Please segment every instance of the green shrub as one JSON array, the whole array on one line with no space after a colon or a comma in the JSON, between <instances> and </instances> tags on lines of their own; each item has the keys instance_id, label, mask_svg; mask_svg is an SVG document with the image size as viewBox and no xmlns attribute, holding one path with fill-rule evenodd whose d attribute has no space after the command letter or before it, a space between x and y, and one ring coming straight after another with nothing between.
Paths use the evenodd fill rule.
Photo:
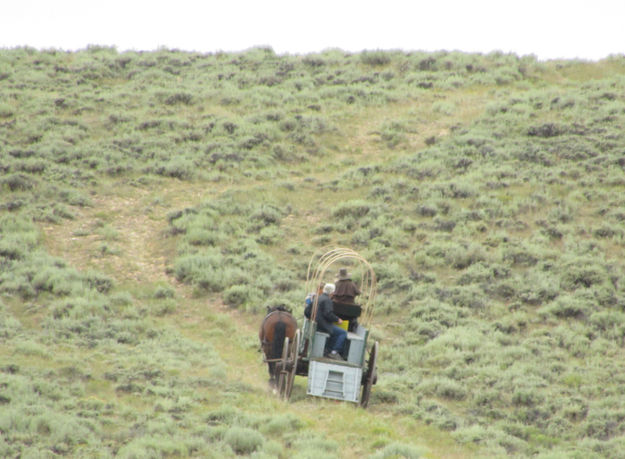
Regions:
<instances>
[{"instance_id":1,"label":"green shrub","mask_svg":"<svg viewBox=\"0 0 625 459\"><path fill-rule=\"evenodd\" d=\"M424 452L420 447L400 442L391 442L370 457L373 459L399 458L414 459L421 458Z\"/></svg>"},{"instance_id":2,"label":"green shrub","mask_svg":"<svg viewBox=\"0 0 625 459\"><path fill-rule=\"evenodd\" d=\"M8 262L22 260L24 260L39 243L39 235L36 231L18 232L5 232L0 240L0 256Z\"/></svg>"},{"instance_id":3,"label":"green shrub","mask_svg":"<svg viewBox=\"0 0 625 459\"><path fill-rule=\"evenodd\" d=\"M390 121L392 122L387 122L382 125L378 133L381 141L385 143L390 148L394 148L407 140L406 133L413 133L415 132L414 128L410 127L411 122L403 121Z\"/></svg>"},{"instance_id":4,"label":"green shrub","mask_svg":"<svg viewBox=\"0 0 625 459\"><path fill-rule=\"evenodd\" d=\"M243 304L248 300L249 296L249 292L250 288L246 285L233 285L224 290L223 294L224 302L228 305L232 307L237 307Z\"/></svg>"},{"instance_id":5,"label":"green shrub","mask_svg":"<svg viewBox=\"0 0 625 459\"><path fill-rule=\"evenodd\" d=\"M288 435L291 431L298 431L304 427L303 421L293 414L288 413L283 415L272 415L266 422L262 423L259 427L260 432L265 435L280 436Z\"/></svg>"},{"instance_id":6,"label":"green shrub","mask_svg":"<svg viewBox=\"0 0 625 459\"><path fill-rule=\"evenodd\" d=\"M588 288L600 284L607 283L608 277L605 268L600 265L593 259L589 257L579 257L566 263L562 268L561 287L566 290L573 290L579 288Z\"/></svg>"},{"instance_id":7,"label":"green shrub","mask_svg":"<svg viewBox=\"0 0 625 459\"><path fill-rule=\"evenodd\" d=\"M194 99L192 94L183 92L178 92L168 95L162 95L163 101L166 105L174 105L179 104L188 105L192 105Z\"/></svg>"},{"instance_id":8,"label":"green shrub","mask_svg":"<svg viewBox=\"0 0 625 459\"><path fill-rule=\"evenodd\" d=\"M78 272L74 270L60 268L56 266L47 266L36 274L32 280L32 284L36 291L40 292L43 291L52 293L58 296L67 296L74 292L78 293L83 289L83 285L80 281L80 276Z\"/></svg>"},{"instance_id":9,"label":"green shrub","mask_svg":"<svg viewBox=\"0 0 625 459\"><path fill-rule=\"evenodd\" d=\"M101 293L106 294L113 288L113 279L103 274L96 271L89 271L84 275L84 279L89 287Z\"/></svg>"},{"instance_id":10,"label":"green shrub","mask_svg":"<svg viewBox=\"0 0 625 459\"><path fill-rule=\"evenodd\" d=\"M466 268L458 279L458 285L466 285L474 283L483 284L490 284L495 282L496 276L495 271L492 267L492 265L482 262L475 263L472 263Z\"/></svg>"},{"instance_id":11,"label":"green shrub","mask_svg":"<svg viewBox=\"0 0 625 459\"><path fill-rule=\"evenodd\" d=\"M162 316L173 313L177 308L178 305L176 301L171 298L165 298L158 302L153 308L153 312L158 316Z\"/></svg>"},{"instance_id":12,"label":"green shrub","mask_svg":"<svg viewBox=\"0 0 625 459\"><path fill-rule=\"evenodd\" d=\"M539 310L539 313L544 314L551 314L560 318L567 318L584 319L590 316L594 309L593 301L578 295L562 295L554 301L545 306Z\"/></svg>"},{"instance_id":13,"label":"green shrub","mask_svg":"<svg viewBox=\"0 0 625 459\"><path fill-rule=\"evenodd\" d=\"M240 414L238 410L230 406L225 405L215 410L209 412L206 416L206 422L211 425L228 424L232 424L239 415Z\"/></svg>"},{"instance_id":14,"label":"green shrub","mask_svg":"<svg viewBox=\"0 0 625 459\"><path fill-rule=\"evenodd\" d=\"M453 246L445 255L445 259L454 269L464 269L476 263L487 261L487 255L482 246L475 244L465 244L461 246Z\"/></svg>"},{"instance_id":15,"label":"green shrub","mask_svg":"<svg viewBox=\"0 0 625 459\"><path fill-rule=\"evenodd\" d=\"M269 227L267 228L262 228L259 232L255 240L260 244L265 245L274 245L281 241L284 235L282 231L274 227Z\"/></svg>"},{"instance_id":16,"label":"green shrub","mask_svg":"<svg viewBox=\"0 0 625 459\"><path fill-rule=\"evenodd\" d=\"M0 180L0 186L6 189L11 192L24 191L28 191L34 188L36 184L35 180L29 176L24 174L18 173L14 173L7 175Z\"/></svg>"},{"instance_id":17,"label":"green shrub","mask_svg":"<svg viewBox=\"0 0 625 459\"><path fill-rule=\"evenodd\" d=\"M202 228L192 227L186 231L185 241L189 244L195 246L216 246L221 239L221 237L219 234L213 231L206 229Z\"/></svg>"},{"instance_id":18,"label":"green shrub","mask_svg":"<svg viewBox=\"0 0 625 459\"><path fill-rule=\"evenodd\" d=\"M15 353L27 356L36 356L44 358L48 358L51 356L45 346L38 342L32 341L23 341L16 344L14 350Z\"/></svg>"},{"instance_id":19,"label":"green shrub","mask_svg":"<svg viewBox=\"0 0 625 459\"><path fill-rule=\"evenodd\" d=\"M527 406L531 407L542 403L543 399L535 390L529 389L517 389L512 395L512 404L519 406Z\"/></svg>"},{"instance_id":20,"label":"green shrub","mask_svg":"<svg viewBox=\"0 0 625 459\"><path fill-rule=\"evenodd\" d=\"M358 219L366 216L370 213L371 209L371 205L367 202L362 200L350 200L352 201L342 202L337 205L332 212L332 217L336 219L341 220L352 218Z\"/></svg>"},{"instance_id":21,"label":"green shrub","mask_svg":"<svg viewBox=\"0 0 625 459\"><path fill-rule=\"evenodd\" d=\"M0 103L0 118L9 118L13 116L14 114L14 110L9 104L5 103Z\"/></svg>"},{"instance_id":22,"label":"green shrub","mask_svg":"<svg viewBox=\"0 0 625 459\"><path fill-rule=\"evenodd\" d=\"M117 456L121 458L149 458L157 456L176 456L181 457L188 456L189 451L185 443L178 438L174 438L166 433L160 434L145 435L134 439L118 451Z\"/></svg>"},{"instance_id":23,"label":"green shrub","mask_svg":"<svg viewBox=\"0 0 625 459\"><path fill-rule=\"evenodd\" d=\"M119 239L119 231L113 227L107 224L103 225L97 229L98 234L102 236L102 238L108 241L115 241Z\"/></svg>"},{"instance_id":24,"label":"green shrub","mask_svg":"<svg viewBox=\"0 0 625 459\"><path fill-rule=\"evenodd\" d=\"M232 449L237 454L244 455L248 455L260 449L264 445L265 440L261 433L256 430L237 426L233 426L226 431L224 435L224 440Z\"/></svg>"},{"instance_id":25,"label":"green shrub","mask_svg":"<svg viewBox=\"0 0 625 459\"><path fill-rule=\"evenodd\" d=\"M164 286L159 286L155 289L153 294L154 298L161 299L174 298L175 296L175 289L172 287L168 285Z\"/></svg>"},{"instance_id":26,"label":"green shrub","mask_svg":"<svg viewBox=\"0 0 625 459\"><path fill-rule=\"evenodd\" d=\"M389 53L384 51L364 51L359 54L360 60L363 64L376 67L379 66L383 66L389 64L391 61L391 57Z\"/></svg>"},{"instance_id":27,"label":"green shrub","mask_svg":"<svg viewBox=\"0 0 625 459\"><path fill-rule=\"evenodd\" d=\"M420 386L425 392L436 396L453 400L464 400L467 396L466 390L462 385L455 381L447 378L436 378L434 379L427 379L422 382Z\"/></svg>"},{"instance_id":28,"label":"green shrub","mask_svg":"<svg viewBox=\"0 0 625 459\"><path fill-rule=\"evenodd\" d=\"M519 286L516 291L518 298L524 302L531 305L539 305L554 300L560 293L560 286L558 281L549 273L531 271L521 278L513 280Z\"/></svg>"},{"instance_id":29,"label":"green shrub","mask_svg":"<svg viewBox=\"0 0 625 459\"><path fill-rule=\"evenodd\" d=\"M313 432L308 432L302 431L289 435L287 439L297 453L294 457L307 458L319 457L321 455L325 457L331 457L336 456L339 445L334 441L328 439Z\"/></svg>"},{"instance_id":30,"label":"green shrub","mask_svg":"<svg viewBox=\"0 0 625 459\"><path fill-rule=\"evenodd\" d=\"M154 166L153 171L158 175L166 177L176 178L182 180L189 180L196 175L196 165L190 160L179 158L175 158L168 161L160 163Z\"/></svg>"},{"instance_id":31,"label":"green shrub","mask_svg":"<svg viewBox=\"0 0 625 459\"><path fill-rule=\"evenodd\" d=\"M215 276L218 277L222 263L222 259L218 251L206 250L199 254L193 254L180 257L176 261L174 267L174 272L177 280L184 282L194 283L206 282L207 271L216 272ZM217 286L222 285L218 282L213 282L212 285Z\"/></svg>"},{"instance_id":32,"label":"green shrub","mask_svg":"<svg viewBox=\"0 0 625 459\"><path fill-rule=\"evenodd\" d=\"M527 244L517 245L513 243L502 249L502 261L518 267L530 267L535 265L541 257L540 247L534 246Z\"/></svg>"},{"instance_id":33,"label":"green shrub","mask_svg":"<svg viewBox=\"0 0 625 459\"><path fill-rule=\"evenodd\" d=\"M594 329L608 339L614 339L622 341L625 337L625 313L620 311L608 310L603 310L591 314L589 318L590 323Z\"/></svg>"}]
</instances>

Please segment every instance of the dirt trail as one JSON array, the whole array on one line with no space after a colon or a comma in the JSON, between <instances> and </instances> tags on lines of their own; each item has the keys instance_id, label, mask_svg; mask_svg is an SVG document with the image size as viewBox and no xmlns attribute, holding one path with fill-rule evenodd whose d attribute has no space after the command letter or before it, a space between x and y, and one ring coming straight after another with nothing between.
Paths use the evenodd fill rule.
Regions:
<instances>
[{"instance_id":1,"label":"dirt trail","mask_svg":"<svg viewBox=\"0 0 625 459\"><path fill-rule=\"evenodd\" d=\"M266 377L259 353L249 353L249 342L257 336L258 320L250 315L233 310L220 303L194 297L192 287L181 283L167 273L167 267L172 264L175 256L175 240L167 235L167 214L172 211L196 205L207 198L206 184L183 183L173 180L163 180L157 189L132 187L128 185L115 184L109 188L104 187L93 197L91 206L77 209L74 220L64 220L62 224L45 226L46 245L51 254L62 258L79 270L94 269L111 276L120 287L131 292L139 292L157 284L169 285L175 288L178 301L174 312L165 316L162 320L176 325L180 331L190 338L200 340L206 339L204 332L211 327L206 321L209 314L228 315L239 336L228 335L212 343L227 364L227 372L233 379L242 380L260 390L266 390Z\"/></svg>"},{"instance_id":2,"label":"dirt trail","mask_svg":"<svg viewBox=\"0 0 625 459\"><path fill-rule=\"evenodd\" d=\"M173 261L173 241L167 237L167 213L184 207L196 205L206 195L200 191L204 186L163 180L156 189L144 188L117 183L104 187L93 197L91 206L75 209L76 217L71 220L65 220L62 224L45 227L47 246L51 253L61 257L80 269L94 268L106 272L122 284L129 282L142 283L169 282L186 292L183 286L177 284L174 278L166 274L167 263ZM187 199L180 203L181 196Z\"/></svg>"},{"instance_id":3,"label":"dirt trail","mask_svg":"<svg viewBox=\"0 0 625 459\"><path fill-rule=\"evenodd\" d=\"M96 268L108 272L120 282L132 281L159 281L164 277L164 271L161 267L164 261L163 257L148 250L147 241L156 239L159 230L156 225L150 224L149 219L144 213L136 211L142 195L147 192L133 189L134 193L123 199L107 194L98 195L92 198L92 206L76 209L77 216L72 220L67 220L59 225L45 227L47 245L51 253L63 258L79 269Z\"/></svg>"}]
</instances>

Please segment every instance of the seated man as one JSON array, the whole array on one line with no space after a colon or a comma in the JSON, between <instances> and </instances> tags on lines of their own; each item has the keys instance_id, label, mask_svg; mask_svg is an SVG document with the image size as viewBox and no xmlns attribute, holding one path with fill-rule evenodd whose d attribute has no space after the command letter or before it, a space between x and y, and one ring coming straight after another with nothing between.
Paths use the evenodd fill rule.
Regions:
<instances>
[{"instance_id":1,"label":"seated man","mask_svg":"<svg viewBox=\"0 0 625 459\"><path fill-rule=\"evenodd\" d=\"M361 315L361 309L360 305L355 304L355 297L361 294L360 290L357 285L353 282L347 268L340 268L338 274L334 294L331 296L334 304L334 311L336 315L345 320L349 320L349 331L357 330L358 324L356 319Z\"/></svg>"},{"instance_id":2,"label":"seated man","mask_svg":"<svg viewBox=\"0 0 625 459\"><path fill-rule=\"evenodd\" d=\"M354 304L356 296L360 295L360 290L356 284L352 280L346 268L340 268L339 270L338 279L335 286L335 292L333 296L333 301L348 304Z\"/></svg>"},{"instance_id":3,"label":"seated man","mask_svg":"<svg viewBox=\"0 0 625 459\"><path fill-rule=\"evenodd\" d=\"M328 357L337 360L344 360L341 355L347 335L347 331L334 324L334 322L342 323L342 319L334 314L332 301L329 296L335 291L335 284L328 283L323 287L323 292L319 297L316 319L317 323L317 330L330 334L330 336L326 345L326 349L330 350Z\"/></svg>"}]
</instances>

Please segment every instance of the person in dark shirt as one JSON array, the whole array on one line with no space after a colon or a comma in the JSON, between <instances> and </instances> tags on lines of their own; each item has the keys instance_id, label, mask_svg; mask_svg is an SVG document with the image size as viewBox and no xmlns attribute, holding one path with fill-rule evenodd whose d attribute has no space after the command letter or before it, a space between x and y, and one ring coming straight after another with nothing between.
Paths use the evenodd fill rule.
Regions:
<instances>
[{"instance_id":1,"label":"person in dark shirt","mask_svg":"<svg viewBox=\"0 0 625 459\"><path fill-rule=\"evenodd\" d=\"M317 325L317 330L330 334L330 336L326 344L326 348L330 351L327 357L338 360L344 360L341 355L347 335L346 330L334 324L337 323L342 323L342 319L337 316L333 311L333 303L330 296L335 290L335 284L329 283L323 287L323 292L319 297L316 317Z\"/></svg>"},{"instance_id":2,"label":"person in dark shirt","mask_svg":"<svg viewBox=\"0 0 625 459\"><path fill-rule=\"evenodd\" d=\"M340 303L353 304L355 303L355 297L361 293L357 285L352 280L346 268L340 268L337 282L336 283L336 288L333 297L333 301Z\"/></svg>"}]
</instances>

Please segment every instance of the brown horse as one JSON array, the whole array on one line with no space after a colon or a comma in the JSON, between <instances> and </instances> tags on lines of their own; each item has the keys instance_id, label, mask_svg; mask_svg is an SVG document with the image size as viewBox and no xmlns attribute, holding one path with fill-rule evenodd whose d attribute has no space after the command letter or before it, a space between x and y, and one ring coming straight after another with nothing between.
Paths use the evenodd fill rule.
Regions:
<instances>
[{"instance_id":1,"label":"brown horse","mask_svg":"<svg viewBox=\"0 0 625 459\"><path fill-rule=\"evenodd\" d=\"M268 364L268 368L270 376L270 384L274 386L277 384L279 375L282 369L279 360L282 355L285 338L287 337L292 341L297 329L297 322L290 312L283 306L267 307L267 314L262 323L260 328L259 335L262 350L265 356L265 360Z\"/></svg>"}]
</instances>

